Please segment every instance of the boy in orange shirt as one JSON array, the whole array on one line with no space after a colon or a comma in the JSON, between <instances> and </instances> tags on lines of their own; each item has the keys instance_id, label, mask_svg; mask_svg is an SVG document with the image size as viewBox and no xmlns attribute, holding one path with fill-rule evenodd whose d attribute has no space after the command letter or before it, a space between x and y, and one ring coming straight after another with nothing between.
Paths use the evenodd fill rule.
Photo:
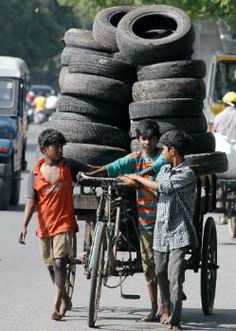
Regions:
<instances>
[{"instance_id":1,"label":"boy in orange shirt","mask_svg":"<svg viewBox=\"0 0 236 331\"><path fill-rule=\"evenodd\" d=\"M37 233L40 243L42 258L49 271L50 277L55 285L55 298L53 310L51 317L54 320L60 320L64 315L71 304L66 296L64 292L66 273L66 267L68 260L73 254L72 239L74 234L78 229L74 213L72 194L73 184L73 177L76 181L76 175L78 171L86 171L85 167L77 161L63 158L63 147L66 143L64 136L59 132L53 129L47 129L42 132L38 138L39 147L44 157L36 163L28 179L28 198L25 209L23 225L20 232L19 239L19 243L25 243L28 225L35 209L37 212Z\"/></svg>"}]
</instances>

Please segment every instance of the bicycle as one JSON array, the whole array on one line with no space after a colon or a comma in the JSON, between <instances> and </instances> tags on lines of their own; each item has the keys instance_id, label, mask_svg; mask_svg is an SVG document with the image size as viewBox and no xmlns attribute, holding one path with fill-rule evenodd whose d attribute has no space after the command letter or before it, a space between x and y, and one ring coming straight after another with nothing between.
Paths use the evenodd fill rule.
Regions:
<instances>
[{"instance_id":1,"label":"bicycle","mask_svg":"<svg viewBox=\"0 0 236 331\"><path fill-rule=\"evenodd\" d=\"M137 272L142 272L141 262L139 264L139 245L136 214L134 210L130 205L130 201L124 197L125 193L125 189L119 186L119 181L117 178L99 177L89 177L82 173L81 176L80 184L94 187L99 186L102 190L96 215L96 219L93 226L92 243L88 259L85 265L86 271L91 279L89 307L88 322L88 327L94 327L98 315L102 284L109 288L115 288L120 286L120 293L123 298L129 298L138 299L139 295L124 295L122 289L122 284L127 277ZM128 254L128 260L121 260L117 259L119 251L126 251ZM108 281L110 276L115 276L120 278L117 284L111 286ZM132 252L136 252L136 258L133 259ZM132 224L134 231L130 230Z\"/></svg>"}]
</instances>

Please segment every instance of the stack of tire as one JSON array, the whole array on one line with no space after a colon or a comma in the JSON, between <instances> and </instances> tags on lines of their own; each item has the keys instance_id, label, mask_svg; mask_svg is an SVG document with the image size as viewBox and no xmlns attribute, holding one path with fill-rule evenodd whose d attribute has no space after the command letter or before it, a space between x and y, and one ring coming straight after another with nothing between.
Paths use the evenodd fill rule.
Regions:
<instances>
[{"instance_id":1,"label":"stack of tire","mask_svg":"<svg viewBox=\"0 0 236 331\"><path fill-rule=\"evenodd\" d=\"M131 100L132 83L136 80L136 68L113 58L113 48L112 43L107 42L107 46L103 46L94 40L92 31L80 29L70 29L65 33L64 40L66 46L63 51L61 57L62 68L60 72L59 83L62 95L59 100L57 111L52 116L51 121L43 124L42 129L49 128L57 129L63 133L68 142L64 150L65 156L76 159L84 163L98 165L103 165L127 154L130 149L129 124L129 116L128 107ZM123 16L131 7L121 7L119 11L123 10Z\"/></svg>"},{"instance_id":2,"label":"stack of tire","mask_svg":"<svg viewBox=\"0 0 236 331\"><path fill-rule=\"evenodd\" d=\"M188 15L178 8L162 5L152 5L134 9L126 14L120 21L117 27L116 38L119 51L117 56L127 62L136 66L138 81L134 83L132 90L133 101L129 107L129 111L131 123L130 135L132 140L131 149L135 150L139 148L136 139L136 129L140 119L151 118L156 120L159 125L161 134L173 129L183 130L190 134L192 141L187 159L198 175L225 171L228 167L227 158L224 153L215 153L215 142L214 135L207 131L207 123L203 113L203 103L206 93L203 79L206 74L206 68L203 60L193 60L191 56L193 52L194 32L192 23Z\"/></svg>"},{"instance_id":3,"label":"stack of tire","mask_svg":"<svg viewBox=\"0 0 236 331\"><path fill-rule=\"evenodd\" d=\"M71 29L66 32L64 40L66 45L62 53L62 67L59 80L62 96L59 102L58 110L52 117L52 121L43 126L56 128L61 131L69 142L65 150L65 156L76 158L83 162L97 165L104 164L124 155L129 151L130 143L128 132L130 123L131 150L137 149L136 134L136 128L139 121L145 118L155 119L159 123L161 135L171 129L184 130L192 136L193 140L189 154L206 153L209 161L209 153L214 152L215 142L213 134L207 132L207 124L203 112L203 100L205 96L205 87L203 79L206 72L204 61L192 59L194 36L194 31L192 23L188 15L180 9L171 6L161 5L152 5L137 8L126 6L113 7L102 10L95 17L92 31L77 29ZM131 87L132 91L133 102L131 102Z\"/></svg>"}]
</instances>

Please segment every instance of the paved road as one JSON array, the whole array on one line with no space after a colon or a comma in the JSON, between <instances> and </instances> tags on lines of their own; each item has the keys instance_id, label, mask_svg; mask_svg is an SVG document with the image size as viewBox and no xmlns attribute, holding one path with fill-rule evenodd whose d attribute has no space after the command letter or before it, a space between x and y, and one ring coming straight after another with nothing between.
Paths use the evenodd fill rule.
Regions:
<instances>
[{"instance_id":1,"label":"paved road","mask_svg":"<svg viewBox=\"0 0 236 331\"><path fill-rule=\"evenodd\" d=\"M76 285L73 300L73 308L61 322L50 321L50 313L53 291L47 272L42 264L40 259L37 240L35 236L35 227L33 219L29 229L28 240L26 246L18 245L17 240L19 228L23 217L27 172L22 175L22 187L20 204L18 208L13 208L9 211L0 211L0 330L9 331L48 331L55 330L60 331L65 330L76 331L88 330L87 324L89 287L89 282L84 275L81 265L77 268ZM189 299L184 303L183 316L183 325L186 330L236 330L236 283L235 279L236 271L236 240L231 239L226 225L217 225L218 239L218 257L220 268L218 273L217 288L214 313L210 316L204 316L201 311L200 294L200 274L187 271L184 289ZM101 301L101 310L97 323L98 330L111 330L115 331L122 330L163 330L167 328L157 323L136 323L137 318L148 312L149 303L143 275L138 273L128 280L124 286L125 293L142 295L140 300L125 300L120 298L119 289L112 290L103 289ZM29 132L29 142L27 156L29 163L30 168L34 159L35 145L35 138L37 134L37 127L31 126ZM83 224L80 224L79 245L81 248Z\"/></svg>"}]
</instances>

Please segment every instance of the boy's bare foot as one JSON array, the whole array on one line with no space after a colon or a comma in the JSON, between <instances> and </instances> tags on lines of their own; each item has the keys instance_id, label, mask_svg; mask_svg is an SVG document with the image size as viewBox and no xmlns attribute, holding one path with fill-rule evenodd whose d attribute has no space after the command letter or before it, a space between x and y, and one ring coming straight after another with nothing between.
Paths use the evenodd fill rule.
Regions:
<instances>
[{"instance_id":1,"label":"boy's bare foot","mask_svg":"<svg viewBox=\"0 0 236 331\"><path fill-rule=\"evenodd\" d=\"M139 320L141 322L159 322L160 320L159 314L158 316L156 313L152 312L146 316L141 317Z\"/></svg>"},{"instance_id":2,"label":"boy's bare foot","mask_svg":"<svg viewBox=\"0 0 236 331\"><path fill-rule=\"evenodd\" d=\"M162 310L164 311L159 312L160 319L160 323L163 324L168 324L170 319L170 315L167 309Z\"/></svg>"},{"instance_id":3,"label":"boy's bare foot","mask_svg":"<svg viewBox=\"0 0 236 331\"><path fill-rule=\"evenodd\" d=\"M61 320L63 316L57 311L56 310L52 313L51 318L52 320L56 320L57 321Z\"/></svg>"},{"instance_id":4,"label":"boy's bare foot","mask_svg":"<svg viewBox=\"0 0 236 331\"><path fill-rule=\"evenodd\" d=\"M72 303L70 298L66 295L64 295L64 297L61 301L60 314L63 316L65 316L65 314L67 310L71 310L72 308Z\"/></svg>"}]
</instances>

